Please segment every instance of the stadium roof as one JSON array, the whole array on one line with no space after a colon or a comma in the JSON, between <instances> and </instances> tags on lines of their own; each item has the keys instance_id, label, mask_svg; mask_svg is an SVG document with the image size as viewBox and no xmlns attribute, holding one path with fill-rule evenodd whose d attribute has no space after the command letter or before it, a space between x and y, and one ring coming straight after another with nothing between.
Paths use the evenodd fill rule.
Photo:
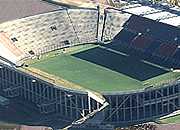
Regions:
<instances>
[{"instance_id":1,"label":"stadium roof","mask_svg":"<svg viewBox=\"0 0 180 130\"><path fill-rule=\"evenodd\" d=\"M0 0L0 23L7 21L16 19L28 16L34 15L51 11L56 10L60 7L59 6L52 4L46 2L41 0Z\"/></svg>"},{"instance_id":2,"label":"stadium roof","mask_svg":"<svg viewBox=\"0 0 180 130\"><path fill-rule=\"evenodd\" d=\"M164 23L166 23L175 26L179 26L180 28L180 8L175 6L170 6L169 4L165 3L158 4L146 3L137 2L135 3L131 3L128 5L122 7L122 10L129 13L138 15L151 19ZM128 1L127 3L129 3Z\"/></svg>"}]
</instances>

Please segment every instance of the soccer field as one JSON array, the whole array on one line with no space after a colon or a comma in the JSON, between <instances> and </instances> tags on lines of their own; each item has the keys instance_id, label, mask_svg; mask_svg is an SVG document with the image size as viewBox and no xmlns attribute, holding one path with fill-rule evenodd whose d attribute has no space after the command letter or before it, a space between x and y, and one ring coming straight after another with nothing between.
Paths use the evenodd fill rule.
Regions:
<instances>
[{"instance_id":1,"label":"soccer field","mask_svg":"<svg viewBox=\"0 0 180 130\"><path fill-rule=\"evenodd\" d=\"M166 123L164 124L173 123L180 123L180 115L178 115L164 119L160 120L161 123Z\"/></svg>"},{"instance_id":2,"label":"soccer field","mask_svg":"<svg viewBox=\"0 0 180 130\"><path fill-rule=\"evenodd\" d=\"M43 58L40 60L29 65L32 67L48 73L64 79L69 81L73 83L92 90L100 92L119 91L125 91L141 89L145 88L144 82L148 81L148 83L154 82L153 83L157 82L157 78L153 80L154 77L162 76L158 80L170 78L168 74L169 72L163 69L138 60L128 56L120 54L116 54L112 52L106 50L98 46L96 47L91 47L84 49L84 48L80 50L71 52L72 53L61 53L53 57L47 58Z\"/></svg>"}]
</instances>

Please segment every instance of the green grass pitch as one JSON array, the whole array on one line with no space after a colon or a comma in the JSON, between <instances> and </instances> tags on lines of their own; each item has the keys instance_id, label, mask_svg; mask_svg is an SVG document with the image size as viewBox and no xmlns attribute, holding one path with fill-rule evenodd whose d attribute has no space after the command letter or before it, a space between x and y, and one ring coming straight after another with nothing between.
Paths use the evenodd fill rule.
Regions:
<instances>
[{"instance_id":1,"label":"green grass pitch","mask_svg":"<svg viewBox=\"0 0 180 130\"><path fill-rule=\"evenodd\" d=\"M178 115L164 119L160 120L161 123L166 123L164 124L173 123L180 123L180 115Z\"/></svg>"},{"instance_id":2,"label":"green grass pitch","mask_svg":"<svg viewBox=\"0 0 180 130\"><path fill-rule=\"evenodd\" d=\"M94 63L74 56L72 55L74 54L96 48L98 46L87 46L89 47L85 47L79 48L81 47L75 47L74 51L72 51L68 53L61 53L53 57L46 58L42 58L42 59L31 64L30 63L30 67L33 67L48 73L62 78L86 88L99 92L120 91L127 91L131 90L142 89L146 87L142 84L146 84L146 81L141 81L137 79L127 75L126 74L115 71L112 69ZM165 80L168 78L169 80L169 73L165 73L164 75L154 79L149 79L147 80L148 84L153 83L155 83L161 80ZM134 63L132 60L132 64ZM170 73L173 75L175 74Z\"/></svg>"}]
</instances>

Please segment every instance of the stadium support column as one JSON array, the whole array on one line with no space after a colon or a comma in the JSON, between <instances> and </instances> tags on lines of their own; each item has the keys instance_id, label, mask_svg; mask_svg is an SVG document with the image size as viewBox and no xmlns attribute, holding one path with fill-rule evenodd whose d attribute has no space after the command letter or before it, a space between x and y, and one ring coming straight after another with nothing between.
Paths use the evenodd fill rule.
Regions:
<instances>
[{"instance_id":1,"label":"stadium support column","mask_svg":"<svg viewBox=\"0 0 180 130\"><path fill-rule=\"evenodd\" d=\"M79 43L81 43L80 39L77 33L74 25L70 15L68 11L70 10L66 9L66 12L69 20L72 26L77 39Z\"/></svg>"},{"instance_id":2,"label":"stadium support column","mask_svg":"<svg viewBox=\"0 0 180 130\"><path fill-rule=\"evenodd\" d=\"M91 98L88 94L88 105L89 113L91 113Z\"/></svg>"},{"instance_id":3,"label":"stadium support column","mask_svg":"<svg viewBox=\"0 0 180 130\"><path fill-rule=\"evenodd\" d=\"M103 26L102 30L101 41L103 41L103 39L105 28L106 21L107 15L105 8L104 11L104 19Z\"/></svg>"},{"instance_id":4,"label":"stadium support column","mask_svg":"<svg viewBox=\"0 0 180 130\"><path fill-rule=\"evenodd\" d=\"M98 13L97 26L96 37L98 43L99 41L99 30L100 18L100 9L99 4L97 7Z\"/></svg>"}]
</instances>

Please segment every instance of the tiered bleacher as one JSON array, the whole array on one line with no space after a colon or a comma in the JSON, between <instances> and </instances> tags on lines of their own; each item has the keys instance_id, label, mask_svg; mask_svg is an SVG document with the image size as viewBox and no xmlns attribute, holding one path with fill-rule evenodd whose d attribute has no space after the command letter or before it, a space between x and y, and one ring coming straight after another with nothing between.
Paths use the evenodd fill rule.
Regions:
<instances>
[{"instance_id":1,"label":"tiered bleacher","mask_svg":"<svg viewBox=\"0 0 180 130\"><path fill-rule=\"evenodd\" d=\"M118 22L112 21L117 24L116 27L119 25L119 30L120 32L114 37L112 46L115 44L125 47L131 49L129 50L135 50L136 54L137 52L141 53L142 57L147 60L149 60L162 65L166 62L166 66L173 68L179 67L180 61L179 56L178 58L180 39L180 29L174 26L163 23L158 22L150 19L135 15L131 15L127 21L126 19L126 22L122 24L120 20L118 24ZM109 26L110 25L106 25L105 31L106 32L110 31ZM129 16L124 12L118 12L125 16ZM104 40L107 39L106 34L105 32L104 37ZM111 47L116 50L118 50L118 47ZM114 34L115 34L115 30L111 30ZM106 18L107 22L111 22L107 19ZM116 11L114 12L115 16L116 16Z\"/></svg>"},{"instance_id":2,"label":"tiered bleacher","mask_svg":"<svg viewBox=\"0 0 180 130\"><path fill-rule=\"evenodd\" d=\"M129 94L124 92L124 93L111 94L107 94L105 95L107 100L110 104L110 107L104 112L105 116L104 123L111 123L118 126L123 126L130 125L133 121L136 125L139 122L145 121L146 122L151 121L158 118L171 113L179 109L179 97L178 99L177 95L179 92L179 83L178 81L161 87L157 89L151 89L140 92L130 92ZM170 99L168 98L171 97Z\"/></svg>"},{"instance_id":3,"label":"tiered bleacher","mask_svg":"<svg viewBox=\"0 0 180 130\"><path fill-rule=\"evenodd\" d=\"M11 63L16 65L20 65L23 63L20 61L27 57L25 53L21 50L15 46L5 33L1 32L0 35L0 55L2 59L1 60L5 59L8 63Z\"/></svg>"},{"instance_id":4,"label":"tiered bleacher","mask_svg":"<svg viewBox=\"0 0 180 130\"><path fill-rule=\"evenodd\" d=\"M97 38L98 15L98 11L95 9L59 9L59 10L50 12L27 17L2 23L0 26L0 56L13 63L17 65L23 58L32 58L40 55L54 50L77 45L82 44L95 43ZM3 64L0 64L0 88L4 95L9 98L19 98L29 102L36 106L41 114L57 113L61 120L62 118L64 127L73 122L79 123L83 122L87 117L86 116L91 113L93 115L94 109L98 109L102 106L94 98L90 98L89 94L90 92L79 90L71 89L67 89L63 86L56 86L54 80L50 83L47 82L30 75L17 70L12 67L7 66ZM76 121L81 118L85 118L77 122ZM88 102L93 103L89 105Z\"/></svg>"},{"instance_id":5,"label":"tiered bleacher","mask_svg":"<svg viewBox=\"0 0 180 130\"><path fill-rule=\"evenodd\" d=\"M111 43L103 45L106 47L113 50L113 52L126 54L127 58L130 55L138 60L142 60L149 61L164 67L171 68L178 68L180 64L180 53L179 49L180 39L180 29L177 27L163 23L139 16L125 12L119 10L119 16L116 16L118 10L111 10L106 12L106 17L104 33L103 38L104 41L109 40L113 38ZM155 89L148 89L143 92L132 92L130 97L127 93L122 93L110 95L107 94L106 97L110 104L110 108L105 112L105 117L104 122L108 123L109 121L113 124L118 124L124 125L123 122L126 123L132 121L149 120L149 117L161 116L166 113L170 113L177 109L178 109L179 103L178 104L179 99L175 96L179 91L179 85L178 81L164 86L161 84L161 88ZM169 100L172 102L169 104L166 100L168 95L174 96L174 98ZM121 19L127 19L122 24L121 20L117 20L121 14ZM146 76L146 73L140 72L141 77ZM117 18L111 18L108 12L112 12L110 14ZM108 37L107 38L108 34L113 34L112 37ZM144 130L144 128L141 129Z\"/></svg>"},{"instance_id":6,"label":"tiered bleacher","mask_svg":"<svg viewBox=\"0 0 180 130\"><path fill-rule=\"evenodd\" d=\"M97 10L87 10L64 9L60 10L28 17L0 24L1 38L0 55L15 63L25 56L30 56L38 55L61 48L67 47L84 43L95 42L97 37ZM106 10L104 23L103 38L104 41L113 39L112 44L104 44L108 47L117 51L122 48L126 48L130 54L140 54L143 58L154 62L172 67L179 67L180 63L180 53L179 49L180 39L180 30L175 27L125 12ZM63 120L66 124L70 124L77 119L84 117L98 108L102 105L93 99L90 100L89 93L70 89L66 89L62 86L57 86L53 83L49 83L31 75L27 74L8 66L1 64L0 67L0 88L4 95L9 98L13 98L17 97L24 101L28 101L37 107L41 113L45 114L58 113L59 118ZM104 94L110 106L101 113L101 117L95 116L99 119L100 123L111 124L116 126L123 125L128 125L145 121L150 121L173 112L180 108L179 90L179 81L175 81L167 85L162 85L161 88L142 90L141 91ZM150 126L142 127L139 126L131 129L151 130ZM149 75L142 72L140 75L143 81L143 76L147 76Z\"/></svg>"},{"instance_id":7,"label":"tiered bleacher","mask_svg":"<svg viewBox=\"0 0 180 130\"><path fill-rule=\"evenodd\" d=\"M123 24L128 20L131 15L126 13L125 14L121 13L118 12L120 11L114 11L116 10L107 9L109 10L105 10L105 18L104 23L103 38L104 41L112 40L114 37L115 36L117 35L122 28Z\"/></svg>"},{"instance_id":8,"label":"tiered bleacher","mask_svg":"<svg viewBox=\"0 0 180 130\"><path fill-rule=\"evenodd\" d=\"M145 49L148 45L148 43L149 45L151 41L152 43L152 39L143 35L137 35L132 41L131 45L138 49L143 49L141 50Z\"/></svg>"},{"instance_id":9,"label":"tiered bleacher","mask_svg":"<svg viewBox=\"0 0 180 130\"><path fill-rule=\"evenodd\" d=\"M123 26L124 27L128 29L133 31L138 32L145 34L146 34L150 37L152 37L156 40L159 40L163 42L178 43L180 42L179 35L179 28L163 23L146 18L140 16L134 15L133 14Z\"/></svg>"},{"instance_id":10,"label":"tiered bleacher","mask_svg":"<svg viewBox=\"0 0 180 130\"><path fill-rule=\"evenodd\" d=\"M51 45L53 45L59 47L64 46L64 41L68 39L68 40L73 41L77 41L77 40L70 22L66 14L66 11L54 11L56 12L52 12L38 15L21 19L4 23L0 25L2 31L6 32L10 37L10 39L17 39L13 41L16 46L27 53L44 53L52 50Z\"/></svg>"},{"instance_id":11,"label":"tiered bleacher","mask_svg":"<svg viewBox=\"0 0 180 130\"><path fill-rule=\"evenodd\" d=\"M42 80L35 77L22 72L15 69L6 65L0 64L1 65L0 74L0 86L1 94L11 99L14 99L18 97L18 100L29 102L31 105L36 106L34 109L38 108L40 113L45 114L50 114L49 116L53 113L58 113L58 117L64 122L64 127L81 118L85 116L91 112L95 109L97 109L97 103L95 100L91 99L92 106L93 107L89 108L88 101L89 100L87 92L78 91L78 90L67 89L62 86L55 86L55 85ZM101 106L100 103L98 106Z\"/></svg>"},{"instance_id":12,"label":"tiered bleacher","mask_svg":"<svg viewBox=\"0 0 180 130\"><path fill-rule=\"evenodd\" d=\"M90 10L82 9L76 10L78 9L69 9L68 12L69 18L70 18L74 28L76 34L79 39L80 44L81 43L85 43L96 42L97 40L97 33L98 31L97 32L98 27L97 29L98 23L98 14L97 10L92 9Z\"/></svg>"},{"instance_id":13,"label":"tiered bleacher","mask_svg":"<svg viewBox=\"0 0 180 130\"><path fill-rule=\"evenodd\" d=\"M97 10L80 10L72 9L68 10L65 9L42 14L37 15L24 18L0 24L0 31L2 31L6 33L9 37L9 38L14 45L21 50L30 55L37 55L41 54L61 48L84 43L94 42L96 41L97 29Z\"/></svg>"}]
</instances>

